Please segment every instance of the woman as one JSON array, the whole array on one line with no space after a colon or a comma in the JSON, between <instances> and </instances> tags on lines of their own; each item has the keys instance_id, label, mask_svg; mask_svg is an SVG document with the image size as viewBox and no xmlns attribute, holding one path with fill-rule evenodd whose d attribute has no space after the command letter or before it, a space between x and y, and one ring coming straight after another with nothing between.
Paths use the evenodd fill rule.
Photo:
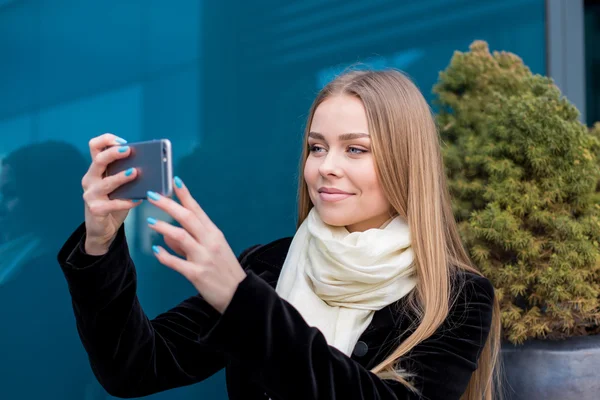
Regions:
<instances>
[{"instance_id":1,"label":"woman","mask_svg":"<svg viewBox=\"0 0 600 400\"><path fill-rule=\"evenodd\" d=\"M399 72L391 71L354 71L339 76L320 92L311 108L306 129L299 195L299 225L295 236L245 250L237 260L222 234L188 192L182 180L175 177L175 192L182 205L151 192L147 199L179 222L181 227L149 218L149 227L162 234L175 255L161 247L153 246L158 261L184 275L200 293L149 322L136 299L135 269L129 256L122 223L133 202L107 199L107 193L136 176L135 170L110 178L101 178L107 163L130 154L127 147L102 148L124 141L108 133L89 142L93 161L83 181L87 220L68 240L58 257L68 281L81 337L99 382L114 396L136 397L202 381L225 366L229 396L233 399L412 399L491 399L493 374L499 342L498 306L491 283L472 267L458 235L446 188L437 132L429 107L415 85Z\"/></svg>"}]
</instances>

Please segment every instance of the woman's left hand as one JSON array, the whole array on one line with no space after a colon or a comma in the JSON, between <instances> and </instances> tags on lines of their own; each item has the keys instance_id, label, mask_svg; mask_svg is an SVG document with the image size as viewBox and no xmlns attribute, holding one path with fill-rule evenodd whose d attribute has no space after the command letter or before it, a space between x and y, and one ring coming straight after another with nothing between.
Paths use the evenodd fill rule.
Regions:
<instances>
[{"instance_id":1,"label":"woman's left hand","mask_svg":"<svg viewBox=\"0 0 600 400\"><path fill-rule=\"evenodd\" d=\"M166 244L183 258L171 254L160 246L153 246L153 251L159 262L171 268L180 273L190 281L206 301L222 314L231 301L239 283L245 278L246 274L222 233L209 218L193 198L183 183L179 178L175 178L175 193L182 204L153 192L148 192L148 200L153 204L167 213L175 220L180 223L182 227L177 227L164 221L158 221L152 218L148 218L148 223L151 228L164 236Z\"/></svg>"}]
</instances>

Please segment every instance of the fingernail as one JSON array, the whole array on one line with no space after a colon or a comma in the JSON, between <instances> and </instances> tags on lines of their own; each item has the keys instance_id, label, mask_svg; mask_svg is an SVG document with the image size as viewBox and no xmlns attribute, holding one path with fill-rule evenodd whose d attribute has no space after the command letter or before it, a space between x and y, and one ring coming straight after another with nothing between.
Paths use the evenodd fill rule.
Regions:
<instances>
[{"instance_id":1,"label":"fingernail","mask_svg":"<svg viewBox=\"0 0 600 400\"><path fill-rule=\"evenodd\" d=\"M151 217L149 217L148 216L147 221L150 225L155 225L157 221L157 220Z\"/></svg>"},{"instance_id":2,"label":"fingernail","mask_svg":"<svg viewBox=\"0 0 600 400\"><path fill-rule=\"evenodd\" d=\"M126 152L129 148L129 146L121 146L120 148L119 146L118 152L122 153Z\"/></svg>"},{"instance_id":3,"label":"fingernail","mask_svg":"<svg viewBox=\"0 0 600 400\"><path fill-rule=\"evenodd\" d=\"M182 180L179 177L175 176L174 178L174 182L177 188L182 188L183 184Z\"/></svg>"},{"instance_id":4,"label":"fingernail","mask_svg":"<svg viewBox=\"0 0 600 400\"><path fill-rule=\"evenodd\" d=\"M120 145L125 144L127 143L127 140L121 138L118 138L114 140L117 142L115 143L122 144Z\"/></svg>"},{"instance_id":5,"label":"fingernail","mask_svg":"<svg viewBox=\"0 0 600 400\"><path fill-rule=\"evenodd\" d=\"M160 197L158 193L152 191L148 191L147 194L148 198L153 199L151 200L157 201L161 198Z\"/></svg>"},{"instance_id":6,"label":"fingernail","mask_svg":"<svg viewBox=\"0 0 600 400\"><path fill-rule=\"evenodd\" d=\"M127 171L126 169L125 176L129 176L134 172L134 168L129 168Z\"/></svg>"},{"instance_id":7,"label":"fingernail","mask_svg":"<svg viewBox=\"0 0 600 400\"><path fill-rule=\"evenodd\" d=\"M152 247L153 252L157 254L161 251L160 250L158 246L154 245Z\"/></svg>"}]
</instances>

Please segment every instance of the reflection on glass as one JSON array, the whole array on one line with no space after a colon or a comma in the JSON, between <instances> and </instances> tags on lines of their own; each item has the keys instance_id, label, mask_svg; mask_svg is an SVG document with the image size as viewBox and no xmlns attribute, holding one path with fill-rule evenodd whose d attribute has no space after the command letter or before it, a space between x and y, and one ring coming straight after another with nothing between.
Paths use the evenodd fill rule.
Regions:
<instances>
[{"instance_id":1,"label":"reflection on glass","mask_svg":"<svg viewBox=\"0 0 600 400\"><path fill-rule=\"evenodd\" d=\"M87 167L86 159L70 144L56 140L24 146L8 154L0 164L0 310L0 353L2 357L0 364L1 395L2 399L83 399L86 388L94 379L78 337L66 283L56 262L56 253L67 236L82 220L81 191L80 181Z\"/></svg>"}]
</instances>

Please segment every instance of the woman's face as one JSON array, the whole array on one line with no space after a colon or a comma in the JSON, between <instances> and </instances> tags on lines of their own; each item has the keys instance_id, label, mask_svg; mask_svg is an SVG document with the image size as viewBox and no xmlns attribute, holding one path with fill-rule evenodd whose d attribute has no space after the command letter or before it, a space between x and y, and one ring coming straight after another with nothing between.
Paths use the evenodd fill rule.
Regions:
<instances>
[{"instance_id":1,"label":"woman's face","mask_svg":"<svg viewBox=\"0 0 600 400\"><path fill-rule=\"evenodd\" d=\"M391 206L385 196L376 173L375 162L371 150L371 142L365 110L361 100L350 95L337 95L329 98L319 105L313 117L308 142L310 152L304 168L304 176L312 202L323 221L327 224L335 226L345 226L349 232L362 231L379 227L390 218Z\"/></svg>"}]
</instances>

